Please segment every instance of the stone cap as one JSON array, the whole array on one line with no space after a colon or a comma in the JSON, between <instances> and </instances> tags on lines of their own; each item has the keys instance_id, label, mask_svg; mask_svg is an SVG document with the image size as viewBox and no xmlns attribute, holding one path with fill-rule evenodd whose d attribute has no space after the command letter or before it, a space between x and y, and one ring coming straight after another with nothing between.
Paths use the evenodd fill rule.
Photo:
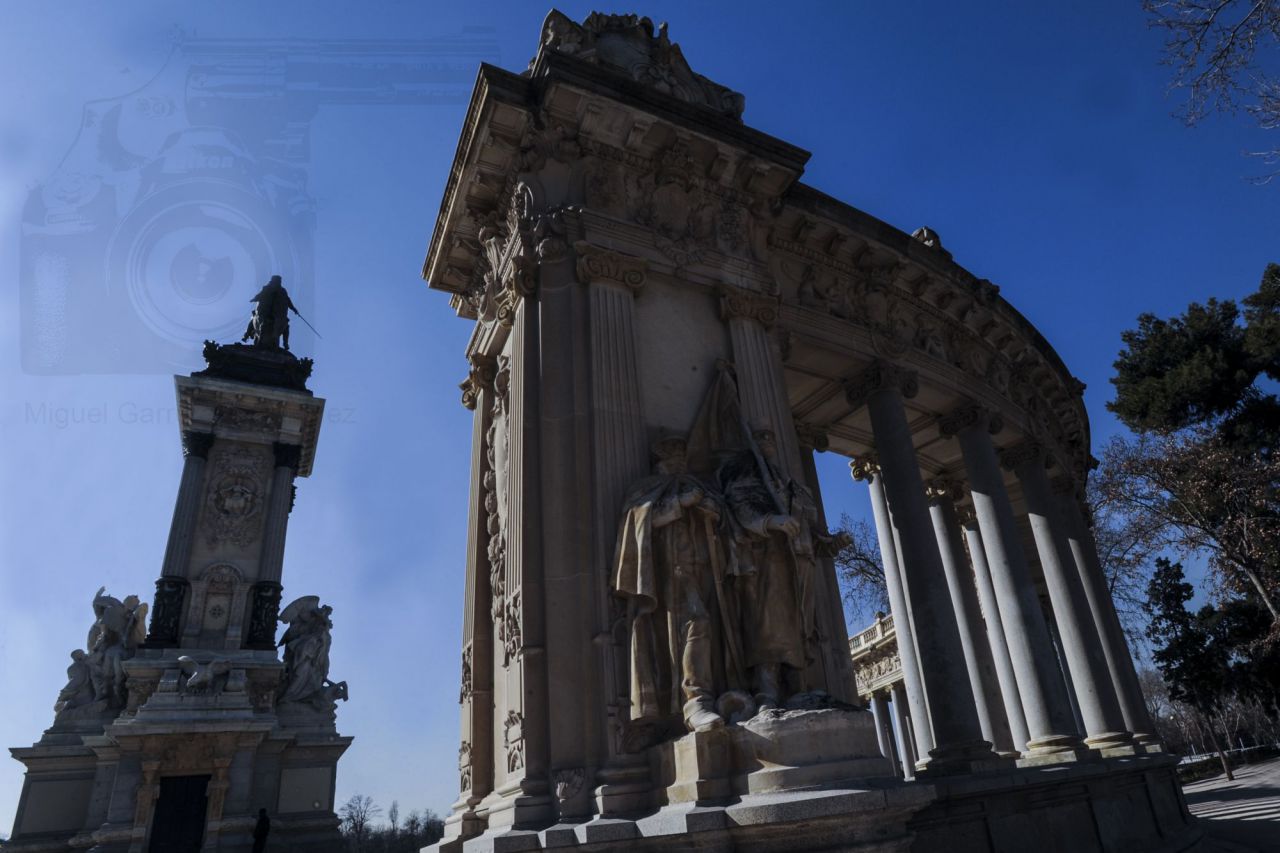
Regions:
<instances>
[{"instance_id":1,"label":"stone cap","mask_svg":"<svg viewBox=\"0 0 1280 853\"><path fill-rule=\"evenodd\" d=\"M307 392L195 374L191 376L175 376L180 431L212 434L216 437L269 445L297 445L300 449L297 476L306 478L311 472L326 400Z\"/></svg>"}]
</instances>

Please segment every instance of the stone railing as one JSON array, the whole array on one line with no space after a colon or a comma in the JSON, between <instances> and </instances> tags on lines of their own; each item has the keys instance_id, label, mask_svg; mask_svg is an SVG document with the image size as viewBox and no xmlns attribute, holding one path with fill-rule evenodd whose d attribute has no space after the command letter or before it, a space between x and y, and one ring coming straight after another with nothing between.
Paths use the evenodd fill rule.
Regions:
<instances>
[{"instance_id":1,"label":"stone railing","mask_svg":"<svg viewBox=\"0 0 1280 853\"><path fill-rule=\"evenodd\" d=\"M893 617L878 613L875 623L850 638L849 647L855 670L855 676L860 698L867 699L874 693L887 688L903 678Z\"/></svg>"}]
</instances>

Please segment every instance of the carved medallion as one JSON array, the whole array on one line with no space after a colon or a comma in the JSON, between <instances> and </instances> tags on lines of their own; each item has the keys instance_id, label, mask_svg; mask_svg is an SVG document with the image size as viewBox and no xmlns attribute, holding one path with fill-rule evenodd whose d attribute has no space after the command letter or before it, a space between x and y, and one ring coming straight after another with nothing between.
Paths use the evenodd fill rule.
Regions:
<instances>
[{"instance_id":1,"label":"carved medallion","mask_svg":"<svg viewBox=\"0 0 1280 853\"><path fill-rule=\"evenodd\" d=\"M246 547L256 539L260 531L264 488L259 474L269 464L264 454L245 448L227 450L220 455L214 465L207 496L205 517L208 543L212 545L229 542L239 547Z\"/></svg>"}]
</instances>

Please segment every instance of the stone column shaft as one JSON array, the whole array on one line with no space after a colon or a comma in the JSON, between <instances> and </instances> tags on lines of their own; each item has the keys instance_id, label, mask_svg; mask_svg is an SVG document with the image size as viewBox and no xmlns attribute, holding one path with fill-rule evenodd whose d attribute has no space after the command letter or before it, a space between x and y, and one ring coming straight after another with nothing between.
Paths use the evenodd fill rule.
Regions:
<instances>
[{"instance_id":1,"label":"stone column shaft","mask_svg":"<svg viewBox=\"0 0 1280 853\"><path fill-rule=\"evenodd\" d=\"M893 527L883 486L882 475L872 462L853 463L855 477L867 480L890 603L903 673L902 697L904 704L910 704L912 713L917 719L927 721L919 728L922 741L918 743L919 754L926 755L933 747L930 727L927 723L928 714L911 623L911 617L901 579L901 569Z\"/></svg>"},{"instance_id":2,"label":"stone column shaft","mask_svg":"<svg viewBox=\"0 0 1280 853\"><path fill-rule=\"evenodd\" d=\"M870 705L876 729L877 743L882 755L891 760L893 759L893 750L890 743L886 726L888 722L888 701L882 693L874 693L871 698Z\"/></svg>"},{"instance_id":3,"label":"stone column shaft","mask_svg":"<svg viewBox=\"0 0 1280 853\"><path fill-rule=\"evenodd\" d=\"M891 687L891 709L895 723L895 731L896 741L903 777L908 780L915 778L915 768L916 764L908 718L907 698L902 682L896 682Z\"/></svg>"},{"instance_id":4,"label":"stone column shaft","mask_svg":"<svg viewBox=\"0 0 1280 853\"><path fill-rule=\"evenodd\" d=\"M774 431L782 469L799 480L800 457L795 425L786 395L781 363L774 351L768 330L777 319L777 299L732 288L726 288L721 300L722 314L728 321L743 411L749 429L765 424Z\"/></svg>"},{"instance_id":5,"label":"stone column shaft","mask_svg":"<svg viewBox=\"0 0 1280 853\"><path fill-rule=\"evenodd\" d=\"M213 440L213 434L188 431L183 433L184 463L161 575L185 577L188 572L192 539L203 494L204 476L208 452Z\"/></svg>"},{"instance_id":6,"label":"stone column shaft","mask_svg":"<svg viewBox=\"0 0 1280 853\"><path fill-rule=\"evenodd\" d=\"M1065 687L1056 673L1057 662L1021 544L1021 539L988 429L987 415L973 407L964 407L941 421L943 434L956 435L960 443L970 491L985 550L1026 721L1029 739L1023 761L1030 763L1068 760L1083 755L1080 739L1074 734Z\"/></svg>"},{"instance_id":7,"label":"stone column shaft","mask_svg":"<svg viewBox=\"0 0 1280 853\"><path fill-rule=\"evenodd\" d=\"M288 520L293 502L293 481L297 471L300 449L297 445L275 444L275 464L266 513L258 581L281 582Z\"/></svg>"},{"instance_id":8,"label":"stone column shaft","mask_svg":"<svg viewBox=\"0 0 1280 853\"><path fill-rule=\"evenodd\" d=\"M1077 570L1072 559L1064 530L1052 498L1042 451L1034 445L1024 445L1007 454L1006 465L1014 469L1019 480L1037 547L1074 692L1087 736L1085 742L1089 746L1110 749L1132 743L1132 734L1126 730L1095 623Z\"/></svg>"},{"instance_id":9,"label":"stone column shaft","mask_svg":"<svg viewBox=\"0 0 1280 853\"><path fill-rule=\"evenodd\" d=\"M1084 516L1073 489L1058 491L1058 503L1076 568L1081 577L1091 613L1103 646L1108 668L1121 708L1126 729L1134 733L1136 741L1146 749L1159 748L1160 742L1154 731L1124 634L1098 554L1097 547L1084 520Z\"/></svg>"},{"instance_id":10,"label":"stone column shaft","mask_svg":"<svg viewBox=\"0 0 1280 853\"><path fill-rule=\"evenodd\" d=\"M991 653L983 626L975 586L969 571L962 544L959 539L960 525L953 501L953 493L958 493L958 488L948 483L940 482L930 486L930 513L960 634L962 649L969 676L969 681L984 740L1003 750L1007 750L1011 740L1003 709L997 700L994 685L987 685L985 675L991 666Z\"/></svg>"},{"instance_id":11,"label":"stone column shaft","mask_svg":"<svg viewBox=\"0 0 1280 853\"><path fill-rule=\"evenodd\" d=\"M1024 711L1004 629L1000 617L997 599L976 518L965 522L964 530L975 577L975 581L997 678L1000 696L1009 725L1013 750L1019 753L1026 750L1029 737Z\"/></svg>"},{"instance_id":12,"label":"stone column shaft","mask_svg":"<svg viewBox=\"0 0 1280 853\"><path fill-rule=\"evenodd\" d=\"M920 628L916 635L922 680L931 707L947 708L930 720L936 741L928 762L933 773L972 769L972 762L995 759L990 742L984 741L963 657L957 653L962 643L930 517L910 426L907 420L901 387L913 388L914 376L904 374L888 364L875 364L866 372L862 386L851 394L851 399L865 397L884 480L884 486L894 525L898 528L912 613Z\"/></svg>"}]
</instances>

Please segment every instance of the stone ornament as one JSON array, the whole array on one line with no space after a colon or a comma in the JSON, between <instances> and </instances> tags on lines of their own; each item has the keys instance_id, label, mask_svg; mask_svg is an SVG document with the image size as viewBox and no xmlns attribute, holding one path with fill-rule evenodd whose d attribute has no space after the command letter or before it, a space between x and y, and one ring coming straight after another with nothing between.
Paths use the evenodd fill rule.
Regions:
<instances>
[{"instance_id":1,"label":"stone ornament","mask_svg":"<svg viewBox=\"0 0 1280 853\"><path fill-rule=\"evenodd\" d=\"M280 621L290 625L278 643L284 647L284 675L278 694L278 703L308 704L319 710L332 711L336 699L347 700L346 682L335 683L328 680L332 622L329 618L333 608L321 604L318 596L304 596L292 602L280 615Z\"/></svg>"},{"instance_id":2,"label":"stone ornament","mask_svg":"<svg viewBox=\"0 0 1280 853\"><path fill-rule=\"evenodd\" d=\"M93 600L95 621L89 632L87 643L88 651L86 659L95 700L106 702L106 706L117 711L125 706L127 697L126 676L123 663L133 657L136 650L145 641L145 620L149 607L132 594L122 601L105 594L105 587L99 589Z\"/></svg>"},{"instance_id":3,"label":"stone ornament","mask_svg":"<svg viewBox=\"0 0 1280 853\"><path fill-rule=\"evenodd\" d=\"M721 291L721 315L727 319L740 318L758 322L767 329L771 327L778 320L779 303L777 298L742 290L734 287L724 287Z\"/></svg>"},{"instance_id":4,"label":"stone ornament","mask_svg":"<svg viewBox=\"0 0 1280 853\"><path fill-rule=\"evenodd\" d=\"M246 547L256 540L260 532L264 489L261 474L270 465L263 451L247 446L232 446L221 450L216 456L210 476L206 502L208 544L212 546L227 542L239 547Z\"/></svg>"},{"instance_id":5,"label":"stone ornament","mask_svg":"<svg viewBox=\"0 0 1280 853\"><path fill-rule=\"evenodd\" d=\"M586 284L597 282L616 282L624 285L637 292L644 284L648 265L645 260L599 247L585 241L578 241L573 245L578 258L576 272L580 281Z\"/></svg>"},{"instance_id":6,"label":"stone ornament","mask_svg":"<svg viewBox=\"0 0 1280 853\"><path fill-rule=\"evenodd\" d=\"M184 578L172 576L162 576L156 583L156 588L151 615L150 627L145 643L146 647L160 648L176 646L180 638L180 625L187 593L190 583Z\"/></svg>"},{"instance_id":7,"label":"stone ornament","mask_svg":"<svg viewBox=\"0 0 1280 853\"><path fill-rule=\"evenodd\" d=\"M511 709L503 722L504 738L504 744L507 755L506 769L512 773L524 767L525 762L523 725L524 719L520 712Z\"/></svg>"},{"instance_id":8,"label":"stone ornament","mask_svg":"<svg viewBox=\"0 0 1280 853\"><path fill-rule=\"evenodd\" d=\"M580 25L554 9L544 21L539 56L544 52L551 51L606 68L652 88L660 95L709 109L739 121L745 105L743 96L692 71L677 44L670 42L665 22L659 26L656 33L651 19L632 14L616 15L593 12Z\"/></svg>"},{"instance_id":9,"label":"stone ornament","mask_svg":"<svg viewBox=\"0 0 1280 853\"><path fill-rule=\"evenodd\" d=\"M877 360L869 365L857 379L847 381L845 385L846 397L850 405L857 409L863 406L872 395L887 390L897 390L904 398L913 398L918 392L918 374L913 370L904 369L890 362Z\"/></svg>"},{"instance_id":10,"label":"stone ornament","mask_svg":"<svg viewBox=\"0 0 1280 853\"><path fill-rule=\"evenodd\" d=\"M985 427L990 434L998 434L1003 428L1003 418L998 414L976 403L968 402L958 407L938 419L939 432L945 437L954 437L966 429Z\"/></svg>"}]
</instances>

